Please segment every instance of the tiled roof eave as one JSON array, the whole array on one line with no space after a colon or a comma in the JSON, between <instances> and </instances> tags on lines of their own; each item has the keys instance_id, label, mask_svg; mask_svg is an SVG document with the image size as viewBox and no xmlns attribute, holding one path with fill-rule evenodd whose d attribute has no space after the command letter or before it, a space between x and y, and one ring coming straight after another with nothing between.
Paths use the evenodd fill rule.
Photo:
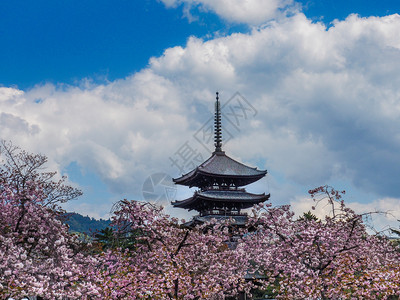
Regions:
<instances>
[{"instance_id":1,"label":"tiled roof eave","mask_svg":"<svg viewBox=\"0 0 400 300\"><path fill-rule=\"evenodd\" d=\"M250 182L245 184L247 185L260 179L266 175L268 171L258 171L261 173L254 175L235 175L215 174L196 169L190 176L186 176L186 178L182 177L174 179L172 180L177 184L186 185L192 187L192 186L196 186L196 182L200 180L202 176L211 178L241 180L245 180Z\"/></svg>"},{"instance_id":2,"label":"tiled roof eave","mask_svg":"<svg viewBox=\"0 0 400 300\"><path fill-rule=\"evenodd\" d=\"M195 206L195 204L201 201L219 202L234 203L238 203L255 204L266 201L270 198L270 194L264 195L266 194L248 194L247 192L247 196L249 195L253 196L252 198L244 199L239 197L235 198L218 198L202 195L196 192L193 197L188 198L184 200L172 202L172 205L175 207L186 208L190 208L191 206Z\"/></svg>"},{"instance_id":3,"label":"tiled roof eave","mask_svg":"<svg viewBox=\"0 0 400 300\"><path fill-rule=\"evenodd\" d=\"M195 181L199 179L199 175L210 177L241 179L249 179L253 178L256 180L263 177L267 174L267 170L257 170L257 168L250 167L243 164L235 160L224 154L213 153L213 155L204 162L194 169L178 178L174 178L173 180L176 184L180 184L185 185L194 186ZM221 164L225 166L226 165L231 165L232 169L236 169L237 174L225 174L211 170L214 169L221 170ZM245 174L246 172L251 174Z\"/></svg>"}]
</instances>

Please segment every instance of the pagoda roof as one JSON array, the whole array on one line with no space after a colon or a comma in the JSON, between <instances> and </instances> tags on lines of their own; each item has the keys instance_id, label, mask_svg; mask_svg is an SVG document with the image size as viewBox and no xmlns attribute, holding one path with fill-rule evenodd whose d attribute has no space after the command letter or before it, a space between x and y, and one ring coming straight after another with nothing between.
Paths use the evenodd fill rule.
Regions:
<instances>
[{"instance_id":1,"label":"pagoda roof","mask_svg":"<svg viewBox=\"0 0 400 300\"><path fill-rule=\"evenodd\" d=\"M194 169L178 178L172 179L175 183L192 187L193 186L201 187L213 181L230 181L236 183L237 186L241 186L249 184L258 180L265 176L268 172L265 170L259 170L255 168L247 166L229 157L222 151L216 151L211 156L211 157Z\"/></svg>"},{"instance_id":2,"label":"pagoda roof","mask_svg":"<svg viewBox=\"0 0 400 300\"><path fill-rule=\"evenodd\" d=\"M193 196L184 200L172 202L172 205L175 207L183 208L191 210L199 210L203 207L205 202L214 203L224 203L236 206L238 206L242 209L251 207L256 204L265 201L269 199L270 195L262 194L255 194L249 193L243 190L223 190L218 189L214 190L200 191L195 192Z\"/></svg>"}]
</instances>

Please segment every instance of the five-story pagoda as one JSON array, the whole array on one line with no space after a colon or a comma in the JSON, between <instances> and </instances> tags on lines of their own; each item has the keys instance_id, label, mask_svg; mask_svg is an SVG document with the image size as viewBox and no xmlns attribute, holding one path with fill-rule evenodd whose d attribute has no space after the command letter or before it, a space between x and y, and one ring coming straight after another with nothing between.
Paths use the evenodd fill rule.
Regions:
<instances>
[{"instance_id":1,"label":"five-story pagoda","mask_svg":"<svg viewBox=\"0 0 400 300\"><path fill-rule=\"evenodd\" d=\"M270 195L249 193L242 187L259 180L267 174L267 170L259 170L245 165L227 156L222 149L221 122L221 112L218 91L215 106L214 131L215 150L212 154L211 157L194 169L178 178L173 179L174 183L192 187L199 187L192 197L184 200L171 202L173 206L190 210L195 210L199 212L199 215L195 216L193 220L202 222L210 218L234 218L237 223L244 223L246 219L246 214L242 210L269 199Z\"/></svg>"}]
</instances>

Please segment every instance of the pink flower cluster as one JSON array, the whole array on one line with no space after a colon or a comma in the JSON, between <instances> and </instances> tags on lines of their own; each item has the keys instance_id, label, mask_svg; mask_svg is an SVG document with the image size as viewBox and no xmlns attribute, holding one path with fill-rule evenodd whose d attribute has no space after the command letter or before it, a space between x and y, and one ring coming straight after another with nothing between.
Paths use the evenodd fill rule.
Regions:
<instances>
[{"instance_id":1,"label":"pink flower cluster","mask_svg":"<svg viewBox=\"0 0 400 300\"><path fill-rule=\"evenodd\" d=\"M400 251L383 236L371 235L367 232L361 217L345 206L340 194L328 187L321 187L309 192L316 202L327 201L334 211L323 219L318 219L310 213L296 219L289 206L275 207L268 205L255 206L245 226L236 226L232 220L224 222L212 221L189 228L184 226L179 221L164 214L162 208L146 203L122 200L115 209L112 225L117 246L103 251L100 247L80 242L59 219L58 213L42 204L43 194L39 183L30 182L24 191L16 191L2 178L0 194L0 294L2 298L35 295L53 298L69 297L73 299L221 299L243 292L249 295L256 289L268 291L279 299L383 299L400 294Z\"/></svg>"},{"instance_id":2,"label":"pink flower cluster","mask_svg":"<svg viewBox=\"0 0 400 300\"><path fill-rule=\"evenodd\" d=\"M230 239L228 231L222 228L229 224L215 223L209 223L190 228L180 225L177 219L170 218L162 212L162 208L146 203L125 200L121 202L114 216L113 223L117 229L117 235L130 237L134 242L130 250L123 251L119 249L105 253L103 259L106 263L106 267L100 270L99 274L103 281L102 288L105 298L164 299L222 299L224 295L232 295L237 294L238 290L244 290L247 286L245 279L247 268L247 262L244 256L238 255L236 250L228 247L226 241Z\"/></svg>"},{"instance_id":3,"label":"pink flower cluster","mask_svg":"<svg viewBox=\"0 0 400 300\"><path fill-rule=\"evenodd\" d=\"M250 224L257 229L253 234L246 237L241 245L249 256L254 262L254 272L266 276L260 283L266 288L270 286L274 287L277 298L304 299L385 299L391 296L400 296L400 252L386 237L368 234L362 220L361 216L345 206L340 196L345 192L338 192L327 185L310 191L312 198L317 202L326 201L332 208L331 214L321 221L308 213L301 219L293 219L293 214L288 206L279 208L270 208L258 207L254 209Z\"/></svg>"},{"instance_id":4,"label":"pink flower cluster","mask_svg":"<svg viewBox=\"0 0 400 300\"><path fill-rule=\"evenodd\" d=\"M94 265L95 259L86 255L79 250L83 247L76 237L68 233L68 228L59 220L58 213L41 205L43 195L39 185L27 182L25 191L18 191L10 187L3 179L0 192L0 295L4 298L37 295L53 298L64 296L75 298L83 293L87 295L98 295L96 286L86 281L88 266Z\"/></svg>"}]
</instances>

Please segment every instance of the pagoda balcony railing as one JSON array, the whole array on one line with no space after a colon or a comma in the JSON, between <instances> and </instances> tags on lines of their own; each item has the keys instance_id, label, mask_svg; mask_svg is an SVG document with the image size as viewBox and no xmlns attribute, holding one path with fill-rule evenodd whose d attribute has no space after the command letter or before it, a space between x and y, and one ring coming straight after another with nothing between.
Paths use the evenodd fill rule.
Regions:
<instances>
[{"instance_id":1,"label":"pagoda balcony railing","mask_svg":"<svg viewBox=\"0 0 400 300\"><path fill-rule=\"evenodd\" d=\"M201 191L212 191L216 190L225 191L241 191L245 192L246 191L245 188L240 188L233 186L211 186L203 188L202 187Z\"/></svg>"},{"instance_id":2,"label":"pagoda balcony railing","mask_svg":"<svg viewBox=\"0 0 400 300\"><path fill-rule=\"evenodd\" d=\"M235 211L217 210L205 210L200 212L200 216L212 215L227 216L247 216L247 213L243 212Z\"/></svg>"}]
</instances>

